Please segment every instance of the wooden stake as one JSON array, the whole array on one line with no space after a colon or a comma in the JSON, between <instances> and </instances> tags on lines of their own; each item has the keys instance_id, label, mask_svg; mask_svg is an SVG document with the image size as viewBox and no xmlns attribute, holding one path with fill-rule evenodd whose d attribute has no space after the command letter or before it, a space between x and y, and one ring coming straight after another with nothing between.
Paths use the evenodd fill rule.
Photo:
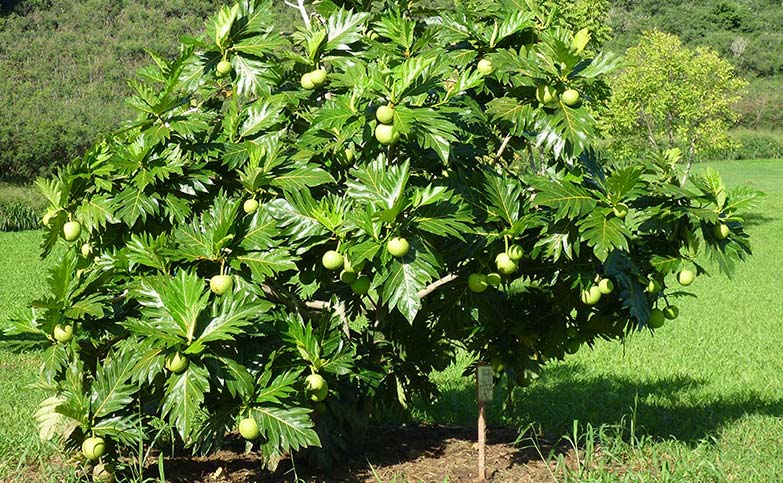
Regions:
<instances>
[{"instance_id":1,"label":"wooden stake","mask_svg":"<svg viewBox=\"0 0 783 483\"><path fill-rule=\"evenodd\" d=\"M477 362L477 394L478 416L478 482L486 482L486 418L485 411L486 403L492 400L493 392L493 370L486 362Z\"/></svg>"},{"instance_id":2,"label":"wooden stake","mask_svg":"<svg viewBox=\"0 0 783 483\"><path fill-rule=\"evenodd\" d=\"M486 482L486 455L485 451L486 441L485 402L478 402L478 482Z\"/></svg>"}]
</instances>

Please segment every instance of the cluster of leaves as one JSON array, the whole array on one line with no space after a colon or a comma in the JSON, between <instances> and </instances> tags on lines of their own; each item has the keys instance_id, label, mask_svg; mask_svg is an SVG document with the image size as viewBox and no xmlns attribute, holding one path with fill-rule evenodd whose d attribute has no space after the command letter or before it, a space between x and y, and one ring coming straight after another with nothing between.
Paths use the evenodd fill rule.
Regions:
<instances>
[{"instance_id":1,"label":"cluster of leaves","mask_svg":"<svg viewBox=\"0 0 783 483\"><path fill-rule=\"evenodd\" d=\"M547 9L523 8L514 0L487 2L435 15L406 1L363 10L323 1L306 19L312 24L287 37L277 32L269 2L247 0L221 11L208 23L206 39L188 40L173 61L156 56L133 85L136 119L58 172L57 177L37 183L51 203L42 251L66 245L49 279L51 294L14 318L4 332L21 344L48 344L41 384L53 394L38 411L43 436L59 435L74 447L88 435L103 436L120 450L148 434L161 418L173 426L182 442L201 454L217 449L239 418L251 418L261 434L255 442L269 465L305 447L345 448L366 426L373 400L405 404L412 394L433 395L429 372L447 367L459 348L493 362L511 384L526 384L546 360L563 357L568 346L643 328L666 292L645 293L648 282L693 263L706 250L726 272L750 250L737 211L756 196L749 190L727 191L713 171L686 185L673 157L604 167L591 149L597 135L590 105L604 101L603 77L618 63L612 55L589 55L590 31L573 32L552 21ZM495 256L512 251L517 260L495 286L474 292L468 284L469 275L496 271ZM594 306L579 300L597 277L612 279L619 289ZM324 377L329 395L313 391L308 374ZM381 123L399 136L378 140L374 134ZM392 110L392 119L379 123L375 113L382 105ZM322 84L301 79L322 69L328 73ZM714 226L730 226L730 237L716 239Z\"/></svg>"}]
</instances>

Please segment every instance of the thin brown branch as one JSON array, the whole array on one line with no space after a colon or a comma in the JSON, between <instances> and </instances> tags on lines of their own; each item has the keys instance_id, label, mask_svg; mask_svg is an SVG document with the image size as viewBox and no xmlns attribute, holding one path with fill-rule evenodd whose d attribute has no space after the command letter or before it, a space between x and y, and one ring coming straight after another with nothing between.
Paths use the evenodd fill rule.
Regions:
<instances>
[{"instance_id":1,"label":"thin brown branch","mask_svg":"<svg viewBox=\"0 0 783 483\"><path fill-rule=\"evenodd\" d=\"M432 283L420 291L418 293L419 298L423 298L427 296L436 290L440 287L458 278L457 274L448 274L442 278Z\"/></svg>"},{"instance_id":2,"label":"thin brown branch","mask_svg":"<svg viewBox=\"0 0 783 483\"><path fill-rule=\"evenodd\" d=\"M651 143L654 149L658 151L658 145L655 136L652 124L652 121L650 121L644 109L643 108L640 112L642 122L647 129L648 133L647 132L648 139Z\"/></svg>"}]
</instances>

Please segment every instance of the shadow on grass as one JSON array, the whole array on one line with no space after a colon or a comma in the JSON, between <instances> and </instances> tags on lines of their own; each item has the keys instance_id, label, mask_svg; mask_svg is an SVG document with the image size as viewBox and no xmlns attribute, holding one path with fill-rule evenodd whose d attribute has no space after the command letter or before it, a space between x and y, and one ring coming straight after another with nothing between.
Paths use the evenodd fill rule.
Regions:
<instances>
[{"instance_id":1,"label":"shadow on grass","mask_svg":"<svg viewBox=\"0 0 783 483\"><path fill-rule=\"evenodd\" d=\"M579 364L565 364L547 369L543 377L527 388L514 390L513 410L504 412L501 405L506 393L502 387L496 387L496 397L487 412L491 425L524 428L532 424L549 437L558 437L571 431L575 419L583 426L588 423L595 427L606 425L618 425L633 415L639 433L658 440L675 439L692 445L716 434L724 426L747 415L756 414L783 416L783 399L770 400L751 393L740 395L724 396L688 395L703 386L703 381L685 376L671 377L653 381L635 381L612 377L586 377ZM387 412L378 416L397 422L413 419L423 420L435 423L474 426L476 418L475 389L472 383L466 379L464 387L445 390L439 400L429 403L417 401L407 414Z\"/></svg>"},{"instance_id":2,"label":"shadow on grass","mask_svg":"<svg viewBox=\"0 0 783 483\"><path fill-rule=\"evenodd\" d=\"M770 217L760 213L747 213L742 216L744 221L744 227L753 227L762 225L774 221L778 221L778 218Z\"/></svg>"}]
</instances>

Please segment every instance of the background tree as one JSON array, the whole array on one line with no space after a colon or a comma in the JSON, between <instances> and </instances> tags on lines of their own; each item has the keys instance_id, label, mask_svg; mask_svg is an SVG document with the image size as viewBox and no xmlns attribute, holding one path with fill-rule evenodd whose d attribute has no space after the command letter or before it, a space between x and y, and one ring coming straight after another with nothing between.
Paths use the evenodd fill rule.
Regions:
<instances>
[{"instance_id":1,"label":"background tree","mask_svg":"<svg viewBox=\"0 0 783 483\"><path fill-rule=\"evenodd\" d=\"M734 107L741 98L746 82L736 76L730 63L720 58L717 53L707 48L690 49L684 46L676 36L652 30L642 36L639 45L628 49L623 70L610 81L613 94L605 120L608 125L608 132L614 137L613 149L622 155L634 156L640 147L656 149L679 147L684 154L688 169L699 154L725 146L729 142L728 130L737 120L739 116Z\"/></svg>"},{"instance_id":2,"label":"background tree","mask_svg":"<svg viewBox=\"0 0 783 483\"><path fill-rule=\"evenodd\" d=\"M643 33L655 29L678 36L688 48L708 47L733 64L741 76L749 80L748 94L738 106L741 126L757 130L771 130L780 131L783 126L783 56L777 55L783 48L783 10L777 0L707 0L696 2L688 0L675 0L664 2L653 0L613 0L609 17L614 36L605 47L622 52L638 43ZM778 132L777 143L783 149L783 140Z\"/></svg>"}]
</instances>

